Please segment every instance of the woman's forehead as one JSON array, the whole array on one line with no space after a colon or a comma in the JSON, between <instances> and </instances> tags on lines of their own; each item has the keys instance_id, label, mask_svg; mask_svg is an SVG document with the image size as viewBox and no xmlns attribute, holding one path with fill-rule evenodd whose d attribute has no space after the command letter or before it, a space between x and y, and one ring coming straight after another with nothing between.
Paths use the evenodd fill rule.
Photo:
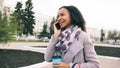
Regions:
<instances>
[{"instance_id":1,"label":"woman's forehead","mask_svg":"<svg viewBox=\"0 0 120 68\"><path fill-rule=\"evenodd\" d=\"M65 8L61 8L58 12L58 14L63 13L68 13L68 10Z\"/></svg>"}]
</instances>

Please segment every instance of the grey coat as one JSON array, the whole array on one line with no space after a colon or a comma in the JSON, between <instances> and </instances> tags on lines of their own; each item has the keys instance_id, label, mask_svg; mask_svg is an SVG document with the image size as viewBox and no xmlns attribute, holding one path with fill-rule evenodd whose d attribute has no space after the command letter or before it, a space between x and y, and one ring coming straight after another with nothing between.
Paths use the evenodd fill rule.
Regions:
<instances>
[{"instance_id":1,"label":"grey coat","mask_svg":"<svg viewBox=\"0 0 120 68\"><path fill-rule=\"evenodd\" d=\"M80 35L79 36L79 40L75 40L70 47L67 52L64 56L63 58L63 62L65 62L69 64L70 66L70 68L72 68L73 64L77 63L75 66L74 68L78 68L78 65L77 64L80 64L80 68L99 68L99 63L97 57L97 55L94 49L94 47L91 40L90 39L85 32L81 31ZM56 42L58 41L58 38L54 38L52 35L50 42L49 40L49 43L47 47L47 49L45 55L45 61L46 61L50 62L54 53L55 49Z\"/></svg>"}]
</instances>

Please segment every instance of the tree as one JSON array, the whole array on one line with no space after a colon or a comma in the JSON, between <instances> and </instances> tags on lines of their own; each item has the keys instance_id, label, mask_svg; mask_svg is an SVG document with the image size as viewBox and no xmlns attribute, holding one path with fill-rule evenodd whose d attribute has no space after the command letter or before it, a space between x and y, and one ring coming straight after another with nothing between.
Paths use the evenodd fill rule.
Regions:
<instances>
[{"instance_id":1,"label":"tree","mask_svg":"<svg viewBox=\"0 0 120 68\"><path fill-rule=\"evenodd\" d=\"M23 11L23 18L22 16L24 26L23 29L23 35L24 33L27 37L30 33L30 35L33 35L33 30L34 26L33 26L35 23L34 18L34 14L33 16L34 12L31 10L33 9L32 2L31 1L33 0L29 0L26 2L25 9Z\"/></svg>"},{"instance_id":2,"label":"tree","mask_svg":"<svg viewBox=\"0 0 120 68\"><path fill-rule=\"evenodd\" d=\"M108 37L107 35L108 39L112 39L112 31L108 31Z\"/></svg>"},{"instance_id":3,"label":"tree","mask_svg":"<svg viewBox=\"0 0 120 68\"><path fill-rule=\"evenodd\" d=\"M114 39L115 41L116 43L118 39L119 39L120 35L119 31L115 30L113 31L109 31L108 34L108 39Z\"/></svg>"},{"instance_id":4,"label":"tree","mask_svg":"<svg viewBox=\"0 0 120 68\"><path fill-rule=\"evenodd\" d=\"M0 16L0 42L6 42L10 39L9 38L8 35L9 37L7 30L7 17L5 13L4 14Z\"/></svg>"},{"instance_id":5,"label":"tree","mask_svg":"<svg viewBox=\"0 0 120 68\"><path fill-rule=\"evenodd\" d=\"M115 41L115 43L118 39L118 34L116 30L113 31L113 36L112 36Z\"/></svg>"},{"instance_id":6,"label":"tree","mask_svg":"<svg viewBox=\"0 0 120 68\"><path fill-rule=\"evenodd\" d=\"M16 19L15 19L18 26L17 31L17 35L20 36L22 35L23 27L23 19L22 21L23 14L22 3L21 2L17 2L15 9L14 13L13 11L13 16L16 16Z\"/></svg>"},{"instance_id":7,"label":"tree","mask_svg":"<svg viewBox=\"0 0 120 68\"><path fill-rule=\"evenodd\" d=\"M0 17L0 42L6 42L6 43L10 40L14 39L15 35L17 30L16 31L17 26L16 22L14 18L10 17L9 21L10 20L9 22L8 20L8 16L7 18L6 13L4 13L3 16Z\"/></svg>"},{"instance_id":8,"label":"tree","mask_svg":"<svg viewBox=\"0 0 120 68\"><path fill-rule=\"evenodd\" d=\"M102 28L101 30L101 34L100 41L103 42L105 35L104 31L103 30Z\"/></svg>"},{"instance_id":9,"label":"tree","mask_svg":"<svg viewBox=\"0 0 120 68\"><path fill-rule=\"evenodd\" d=\"M55 19L54 16L51 22L50 26L49 30L50 28L49 39L51 36L54 32L53 28L53 24L55 21Z\"/></svg>"},{"instance_id":10,"label":"tree","mask_svg":"<svg viewBox=\"0 0 120 68\"><path fill-rule=\"evenodd\" d=\"M11 39L14 39L17 34L17 30L19 25L18 26L18 22L16 18L18 16L14 13L10 15L10 18L8 22L8 28L9 34Z\"/></svg>"},{"instance_id":11,"label":"tree","mask_svg":"<svg viewBox=\"0 0 120 68\"><path fill-rule=\"evenodd\" d=\"M118 39L120 40L120 33L119 31Z\"/></svg>"},{"instance_id":12,"label":"tree","mask_svg":"<svg viewBox=\"0 0 120 68\"><path fill-rule=\"evenodd\" d=\"M47 30L48 29L47 26L48 26L46 22L45 22L43 26L43 29L41 33L40 31L40 37L49 37L49 34Z\"/></svg>"}]
</instances>

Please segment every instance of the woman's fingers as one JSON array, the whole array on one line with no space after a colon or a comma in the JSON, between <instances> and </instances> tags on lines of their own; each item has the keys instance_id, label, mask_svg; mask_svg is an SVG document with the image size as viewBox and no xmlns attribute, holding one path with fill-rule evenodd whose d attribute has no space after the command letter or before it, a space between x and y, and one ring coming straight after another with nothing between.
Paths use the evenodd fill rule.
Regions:
<instances>
[{"instance_id":1,"label":"woman's fingers","mask_svg":"<svg viewBox=\"0 0 120 68\"><path fill-rule=\"evenodd\" d=\"M53 63L53 68L60 68L61 67L61 63L57 62L55 63Z\"/></svg>"},{"instance_id":2,"label":"woman's fingers","mask_svg":"<svg viewBox=\"0 0 120 68\"><path fill-rule=\"evenodd\" d=\"M62 63L60 62L57 62L53 63L53 65L60 65Z\"/></svg>"},{"instance_id":3,"label":"woman's fingers","mask_svg":"<svg viewBox=\"0 0 120 68\"><path fill-rule=\"evenodd\" d=\"M55 62L57 63L53 63L53 67L56 68L54 67L59 68L69 68L69 65L63 62Z\"/></svg>"}]
</instances>

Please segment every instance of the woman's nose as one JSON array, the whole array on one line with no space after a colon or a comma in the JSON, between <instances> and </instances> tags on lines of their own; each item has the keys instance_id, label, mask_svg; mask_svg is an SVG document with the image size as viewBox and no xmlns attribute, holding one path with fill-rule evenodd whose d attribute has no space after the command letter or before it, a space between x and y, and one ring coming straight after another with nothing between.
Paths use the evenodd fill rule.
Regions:
<instances>
[{"instance_id":1,"label":"woman's nose","mask_svg":"<svg viewBox=\"0 0 120 68\"><path fill-rule=\"evenodd\" d=\"M61 19L61 17L60 17L57 19L58 23Z\"/></svg>"},{"instance_id":2,"label":"woman's nose","mask_svg":"<svg viewBox=\"0 0 120 68\"><path fill-rule=\"evenodd\" d=\"M61 19L57 19L57 22L61 21L59 20Z\"/></svg>"}]
</instances>

